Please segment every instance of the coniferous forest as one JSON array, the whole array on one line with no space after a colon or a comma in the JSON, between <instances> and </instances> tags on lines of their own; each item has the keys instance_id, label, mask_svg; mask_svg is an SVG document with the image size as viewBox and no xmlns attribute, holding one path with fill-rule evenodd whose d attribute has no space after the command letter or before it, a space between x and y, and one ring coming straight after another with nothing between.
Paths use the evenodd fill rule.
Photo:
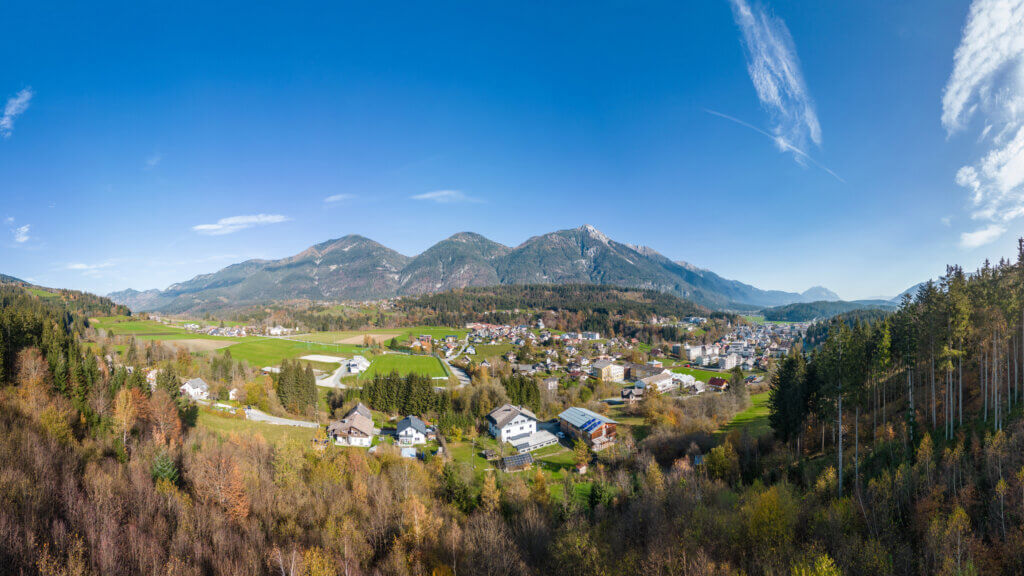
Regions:
<instances>
[{"instance_id":1,"label":"coniferous forest","mask_svg":"<svg viewBox=\"0 0 1024 576\"><path fill-rule=\"evenodd\" d=\"M0 567L9 574L695 574L1016 574L1024 570L1024 247L1018 261L986 264L971 274L953 266L890 314L841 316L817 328L804 344L779 363L770 378L770 431L757 437L743 431L708 437L685 401L652 395L639 406L649 440L624 439L616 449L600 453L586 479L566 474L561 498L553 497L544 475L478 475L445 458L403 459L393 450L322 450L299 444L270 445L260 435L215 435L197 425L167 374L152 388L91 352L80 339L89 323L70 301L39 297L17 286L0 286L0 383ZM531 405L537 399L518 377L457 397L433 393L428 379L390 375L368 381L360 396L367 404L391 412L438 414L440 430L478 426L477 396ZM307 371L291 364L277 379L281 402L309 394Z\"/></svg>"}]
</instances>

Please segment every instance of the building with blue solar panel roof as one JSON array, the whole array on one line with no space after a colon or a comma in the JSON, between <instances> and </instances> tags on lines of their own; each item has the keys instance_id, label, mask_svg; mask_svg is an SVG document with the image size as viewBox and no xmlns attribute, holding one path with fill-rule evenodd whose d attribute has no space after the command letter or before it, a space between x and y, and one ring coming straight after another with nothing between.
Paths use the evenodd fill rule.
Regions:
<instances>
[{"instance_id":1,"label":"building with blue solar panel roof","mask_svg":"<svg viewBox=\"0 0 1024 576\"><path fill-rule=\"evenodd\" d=\"M560 428L565 434L583 441L595 451L599 451L611 445L616 441L617 427L617 422L607 417L587 409L578 407L570 407L559 415Z\"/></svg>"}]
</instances>

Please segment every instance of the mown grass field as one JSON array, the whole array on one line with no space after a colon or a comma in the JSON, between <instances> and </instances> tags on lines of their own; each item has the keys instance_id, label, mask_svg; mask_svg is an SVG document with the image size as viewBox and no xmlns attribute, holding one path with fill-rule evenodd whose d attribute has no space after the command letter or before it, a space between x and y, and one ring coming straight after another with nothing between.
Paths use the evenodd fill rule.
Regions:
<instances>
[{"instance_id":1,"label":"mown grass field","mask_svg":"<svg viewBox=\"0 0 1024 576\"><path fill-rule=\"evenodd\" d=\"M433 356L394 354L379 355L373 359L369 368L359 378L364 380L372 378L376 375L386 375L392 372L397 372L403 375L413 373L425 375L432 378L437 377L447 377L447 372L439 359Z\"/></svg>"},{"instance_id":2,"label":"mown grass field","mask_svg":"<svg viewBox=\"0 0 1024 576\"><path fill-rule=\"evenodd\" d=\"M248 337L239 339L239 343L218 351L222 353L228 350L234 360L244 360L252 366L258 367L279 365L284 358L296 358L306 355L319 354L332 356L347 357L357 354L363 355L369 359L370 355L368 351L361 347L346 345L313 344L278 338ZM317 366L323 368L329 368L329 366ZM331 364L335 369L337 364Z\"/></svg>"},{"instance_id":3,"label":"mown grass field","mask_svg":"<svg viewBox=\"0 0 1024 576\"><path fill-rule=\"evenodd\" d=\"M725 434L736 430L745 431L754 436L759 436L771 431L769 420L769 409L768 405L769 391L750 395L751 406L738 414L725 426L719 432Z\"/></svg>"},{"instance_id":4,"label":"mown grass field","mask_svg":"<svg viewBox=\"0 0 1024 576\"><path fill-rule=\"evenodd\" d=\"M200 410L197 426L212 431L226 438L231 433L243 435L258 434L264 437L268 443L280 445L290 441L298 441L307 445L316 435L316 429L271 424L251 421L232 416L218 414L207 410Z\"/></svg>"}]
</instances>

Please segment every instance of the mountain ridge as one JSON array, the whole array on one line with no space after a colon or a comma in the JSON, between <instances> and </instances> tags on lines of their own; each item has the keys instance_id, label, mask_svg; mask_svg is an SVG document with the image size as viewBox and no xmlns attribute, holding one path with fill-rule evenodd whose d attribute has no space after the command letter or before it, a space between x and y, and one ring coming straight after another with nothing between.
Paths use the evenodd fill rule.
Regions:
<instances>
[{"instance_id":1,"label":"mountain ridge","mask_svg":"<svg viewBox=\"0 0 1024 576\"><path fill-rule=\"evenodd\" d=\"M511 284L596 284L655 290L670 293L713 309L753 310L758 308L822 299L822 295L839 300L834 293L817 285L802 293L762 289L734 280L726 279L709 270L669 259L651 247L618 243L592 225L535 235L512 248L473 232L458 232L438 242L417 255L409 257L364 236L352 234L318 243L294 255L275 260L250 259L158 290L139 291L128 289L109 293L109 297L138 311L192 312L271 301L300 299L316 301L371 300L401 296L415 296L461 288Z\"/></svg>"}]
</instances>

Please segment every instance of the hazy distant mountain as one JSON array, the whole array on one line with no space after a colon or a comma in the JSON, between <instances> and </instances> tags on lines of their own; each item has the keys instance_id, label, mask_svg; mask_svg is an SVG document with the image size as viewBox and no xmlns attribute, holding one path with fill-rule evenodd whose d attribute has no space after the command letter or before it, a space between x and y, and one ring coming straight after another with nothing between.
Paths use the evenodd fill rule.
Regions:
<instances>
[{"instance_id":1,"label":"hazy distant mountain","mask_svg":"<svg viewBox=\"0 0 1024 576\"><path fill-rule=\"evenodd\" d=\"M816 299L839 299L834 293L817 286L802 294L779 291L766 291L681 262L674 262L650 248L617 243L590 225L533 237L513 249L474 233L462 232L438 243L412 259L364 237L352 235L319 244L289 258L278 260L250 260L170 286L164 291L142 291L126 290L109 294L111 298L135 309L171 312L197 311L285 299L332 300L363 300L446 291L462 287L510 284L599 284L649 289L675 294L711 308L754 309Z\"/></svg>"},{"instance_id":2,"label":"hazy distant mountain","mask_svg":"<svg viewBox=\"0 0 1024 576\"><path fill-rule=\"evenodd\" d=\"M803 292L801 295L805 302L832 301L838 301L842 299L834 292L822 286L815 286Z\"/></svg>"}]
</instances>

